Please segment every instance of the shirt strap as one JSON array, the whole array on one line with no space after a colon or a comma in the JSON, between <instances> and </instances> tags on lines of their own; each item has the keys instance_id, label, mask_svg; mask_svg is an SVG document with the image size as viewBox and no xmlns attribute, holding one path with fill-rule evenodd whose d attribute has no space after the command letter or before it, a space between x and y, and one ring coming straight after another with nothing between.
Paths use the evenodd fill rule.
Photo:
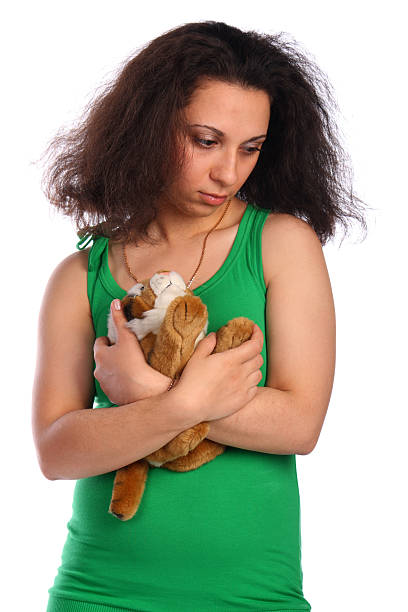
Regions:
<instances>
[{"instance_id":1,"label":"shirt strap","mask_svg":"<svg viewBox=\"0 0 408 612\"><path fill-rule=\"evenodd\" d=\"M91 234L93 233L87 233L83 235L82 234L81 232L77 232L77 236L81 239L77 242L76 247L78 250L82 250L86 248L92 241L94 242L99 238L102 236L95 236Z\"/></svg>"}]
</instances>

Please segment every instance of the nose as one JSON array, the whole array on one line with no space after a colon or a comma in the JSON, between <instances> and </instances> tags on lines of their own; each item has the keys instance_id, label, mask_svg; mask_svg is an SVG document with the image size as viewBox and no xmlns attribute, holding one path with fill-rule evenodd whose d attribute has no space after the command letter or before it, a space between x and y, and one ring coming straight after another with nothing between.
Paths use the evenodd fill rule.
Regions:
<instances>
[{"instance_id":1,"label":"nose","mask_svg":"<svg viewBox=\"0 0 408 612\"><path fill-rule=\"evenodd\" d=\"M224 186L233 186L237 181L237 155L235 151L224 151L220 152L216 159L214 159L211 169L210 176L213 180L220 183Z\"/></svg>"}]
</instances>

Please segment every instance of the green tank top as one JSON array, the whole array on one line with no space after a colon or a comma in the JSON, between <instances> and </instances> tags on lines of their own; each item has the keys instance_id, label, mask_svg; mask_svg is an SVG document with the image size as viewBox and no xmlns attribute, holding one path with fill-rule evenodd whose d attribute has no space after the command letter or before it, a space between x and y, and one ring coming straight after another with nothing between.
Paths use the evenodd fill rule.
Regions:
<instances>
[{"instance_id":1,"label":"green tank top","mask_svg":"<svg viewBox=\"0 0 408 612\"><path fill-rule=\"evenodd\" d=\"M119 612L125 610L145 612L280 611L310 611L311 607L302 592L300 509L295 455L274 455L227 446L225 452L196 470L180 473L158 468L150 468L140 508L131 520L123 523L108 513L115 472L77 480L74 493L73 511L59 569L50 593L47 612ZM263 226L269 212L247 204L230 252L219 270L206 282L192 291L207 305L209 316L208 333L216 330L236 316L245 316L256 322L264 333L262 379L259 384L264 387L267 369L267 338L265 334L266 289L263 274L261 242ZM125 297L126 293L115 281L108 267L108 238L95 237L89 253L88 293L96 336L107 336L107 317L112 299ZM95 408L112 405L95 379ZM85 237L76 246L83 249L92 237Z\"/></svg>"}]
</instances>

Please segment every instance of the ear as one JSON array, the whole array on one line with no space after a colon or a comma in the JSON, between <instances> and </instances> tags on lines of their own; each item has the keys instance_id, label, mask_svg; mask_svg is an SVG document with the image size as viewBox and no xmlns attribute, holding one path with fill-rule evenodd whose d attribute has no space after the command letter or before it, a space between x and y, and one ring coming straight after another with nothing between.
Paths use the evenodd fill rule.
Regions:
<instances>
[{"instance_id":1,"label":"ear","mask_svg":"<svg viewBox=\"0 0 408 612\"><path fill-rule=\"evenodd\" d=\"M143 312L147 311L151 309L150 305L146 304L142 297L133 297L128 295L123 298L122 302L122 306L126 319L129 321L135 318L142 318Z\"/></svg>"},{"instance_id":2,"label":"ear","mask_svg":"<svg viewBox=\"0 0 408 612\"><path fill-rule=\"evenodd\" d=\"M133 297L140 296L142 293L145 287L143 283L138 282L130 288L130 289L127 293L128 296Z\"/></svg>"}]
</instances>

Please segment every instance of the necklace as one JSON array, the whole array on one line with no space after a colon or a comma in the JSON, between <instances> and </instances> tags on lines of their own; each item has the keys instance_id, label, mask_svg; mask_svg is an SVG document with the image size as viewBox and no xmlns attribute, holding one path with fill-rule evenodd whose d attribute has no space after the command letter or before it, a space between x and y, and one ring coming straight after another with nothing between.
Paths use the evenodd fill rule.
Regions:
<instances>
[{"instance_id":1,"label":"necklace","mask_svg":"<svg viewBox=\"0 0 408 612\"><path fill-rule=\"evenodd\" d=\"M204 239L202 250L199 262L191 278L186 286L189 289L201 265L204 255L206 242L208 237L213 230L215 230L222 220L227 212L231 202L231 198L227 203L227 205L220 218L214 226L210 230L206 235ZM134 274L133 274L129 265L126 253L126 246L123 242L123 256L126 267L129 274L137 283L139 281ZM167 390L169 391L173 386L177 378L173 378Z\"/></svg>"},{"instance_id":2,"label":"necklace","mask_svg":"<svg viewBox=\"0 0 408 612\"><path fill-rule=\"evenodd\" d=\"M194 272L192 277L186 285L189 289L201 265L204 255L206 242L208 237L213 230L215 230L222 220L227 212L231 202L231 198L227 204L227 205L220 218L217 222L210 230L206 235L204 239L202 250L199 262ZM129 274L137 283L139 281L134 274L133 274L129 265L126 253L126 246L123 242L123 256L126 267Z\"/></svg>"}]
</instances>

